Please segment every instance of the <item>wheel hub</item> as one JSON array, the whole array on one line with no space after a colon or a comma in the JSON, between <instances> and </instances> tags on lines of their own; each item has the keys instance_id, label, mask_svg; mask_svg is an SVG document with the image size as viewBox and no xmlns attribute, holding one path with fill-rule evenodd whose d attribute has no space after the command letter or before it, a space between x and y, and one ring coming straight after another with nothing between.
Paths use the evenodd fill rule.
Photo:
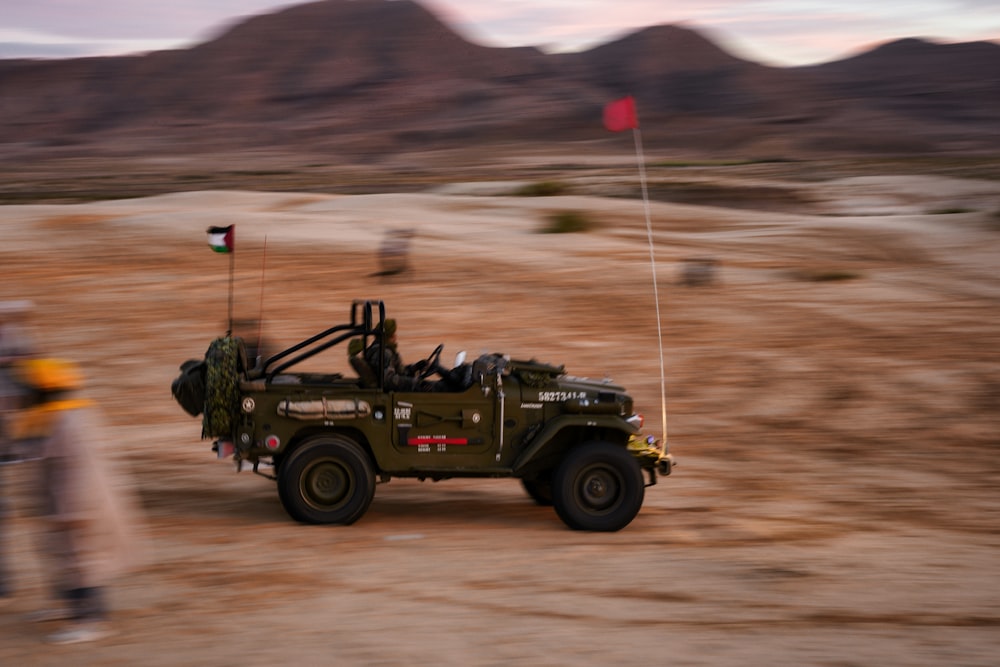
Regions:
<instances>
[{"instance_id":1,"label":"wheel hub","mask_svg":"<svg viewBox=\"0 0 1000 667\"><path fill-rule=\"evenodd\" d=\"M610 471L603 469L591 470L585 477L581 488L582 500L593 509L600 510L607 509L615 503L619 494L620 485L617 479Z\"/></svg>"},{"instance_id":2,"label":"wheel hub","mask_svg":"<svg viewBox=\"0 0 1000 667\"><path fill-rule=\"evenodd\" d=\"M305 476L305 496L313 505L328 506L334 505L343 500L348 494L351 483L350 476L344 468L332 462L319 462Z\"/></svg>"},{"instance_id":3,"label":"wheel hub","mask_svg":"<svg viewBox=\"0 0 1000 667\"><path fill-rule=\"evenodd\" d=\"M607 489L603 479L598 478L592 478L587 485L587 491L588 497L595 498L593 499L603 498L606 493Z\"/></svg>"}]
</instances>

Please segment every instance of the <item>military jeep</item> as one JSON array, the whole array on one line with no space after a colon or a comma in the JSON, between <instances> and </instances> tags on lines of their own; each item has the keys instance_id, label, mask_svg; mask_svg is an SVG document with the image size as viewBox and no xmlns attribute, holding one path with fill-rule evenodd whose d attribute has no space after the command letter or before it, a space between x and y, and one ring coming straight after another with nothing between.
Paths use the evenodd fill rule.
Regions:
<instances>
[{"instance_id":1,"label":"military jeep","mask_svg":"<svg viewBox=\"0 0 1000 667\"><path fill-rule=\"evenodd\" d=\"M386 388L384 368L373 368L362 353L372 344L387 345L385 304L376 300L353 301L349 323L336 325L266 358L249 360L243 339L228 335L213 342L203 359L186 361L172 387L175 398L193 416L202 415L202 438L213 438L218 457L232 457L238 464L277 482L279 500L292 519L311 524L351 524L363 516L372 501L377 483L396 477L427 479L517 477L534 502L553 506L560 519L573 530L618 531L630 523L641 507L646 486L671 472L673 461L664 443L641 434L642 418L634 412L632 398L617 384L568 376L562 366L511 359L501 354L486 354L448 370L439 365L442 345L420 364L422 378L437 373L463 378L462 384L435 391L396 391ZM299 370L307 360L338 345L348 353L350 371L331 373Z\"/></svg>"}]
</instances>

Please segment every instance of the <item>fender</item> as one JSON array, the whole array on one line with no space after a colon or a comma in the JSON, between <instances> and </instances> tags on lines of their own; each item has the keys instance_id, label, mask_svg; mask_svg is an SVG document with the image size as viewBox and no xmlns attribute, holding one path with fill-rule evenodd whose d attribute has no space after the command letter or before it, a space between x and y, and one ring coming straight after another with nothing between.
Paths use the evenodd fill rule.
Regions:
<instances>
[{"instance_id":1,"label":"fender","mask_svg":"<svg viewBox=\"0 0 1000 667\"><path fill-rule=\"evenodd\" d=\"M561 415L548 421L545 426L531 441L527 449L515 460L512 470L516 474L536 458L563 429L574 427L582 427L588 429L601 429L617 431L623 433L623 441L627 440L628 436L640 434L639 429L616 415Z\"/></svg>"}]
</instances>

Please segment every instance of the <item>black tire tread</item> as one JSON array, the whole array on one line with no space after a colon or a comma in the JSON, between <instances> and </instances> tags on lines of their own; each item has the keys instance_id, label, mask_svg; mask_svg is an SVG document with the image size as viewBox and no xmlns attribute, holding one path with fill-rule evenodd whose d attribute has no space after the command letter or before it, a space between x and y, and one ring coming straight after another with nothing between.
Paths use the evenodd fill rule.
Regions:
<instances>
[{"instance_id":1,"label":"black tire tread","mask_svg":"<svg viewBox=\"0 0 1000 667\"><path fill-rule=\"evenodd\" d=\"M367 452L357 443L351 439L340 435L317 436L305 442L282 461L278 474L278 495L283 507L290 516L297 521L310 524L331 524L350 525L362 517L369 507L374 495L375 476L372 464ZM312 506L303 498L299 481L311 461L324 457L333 457L350 470L355 482L353 496L344 507L329 511L323 511Z\"/></svg>"},{"instance_id":2,"label":"black tire tread","mask_svg":"<svg viewBox=\"0 0 1000 667\"><path fill-rule=\"evenodd\" d=\"M553 505L557 514L566 525L573 529L606 532L618 531L627 526L638 513L644 498L645 485L640 466L625 448L606 441L590 441L570 450L555 472L552 488ZM611 470L621 483L621 489L614 507L607 511L598 511L587 507L578 497L578 486L583 472L594 465Z\"/></svg>"}]
</instances>

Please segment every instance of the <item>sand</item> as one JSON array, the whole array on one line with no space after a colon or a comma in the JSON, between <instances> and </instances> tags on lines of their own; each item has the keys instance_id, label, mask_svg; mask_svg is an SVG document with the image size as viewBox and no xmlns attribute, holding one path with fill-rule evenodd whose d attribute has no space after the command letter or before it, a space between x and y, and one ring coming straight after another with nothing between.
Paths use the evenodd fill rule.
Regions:
<instances>
[{"instance_id":1,"label":"sand","mask_svg":"<svg viewBox=\"0 0 1000 667\"><path fill-rule=\"evenodd\" d=\"M884 176L788 184L810 206L779 212L654 202L650 208L662 326L667 424L663 427L656 313L643 202L584 196L512 198L505 183L452 186L422 193L347 196L209 191L88 204L0 206L1 298L30 298L38 305L31 324L43 349L81 362L109 427L107 446L142 500L152 559L111 588L116 637L79 649L43 645L54 624L29 624L23 615L46 604L46 576L34 549L38 525L30 515L31 465L1 469L19 513L11 529L20 589L0 614L0 664L301 665L993 665L1000 650L998 443L1000 428L1000 186L990 181ZM534 506L515 480L392 481L378 487L370 512L352 527L298 526L283 513L272 482L216 459L199 428L172 400L168 388L182 360L198 356L226 327L228 258L208 251L205 228L236 223L236 317L263 318L266 341L285 345L347 319L352 298L382 298L399 323L402 352L412 362L443 342L446 353L492 351L564 364L575 375L613 378L631 390L652 434L667 434L679 468L650 489L637 520L618 534L589 534L566 530L550 508ZM378 249L387 232L414 229L408 273L379 277ZM539 234L549 213L583 212L594 229L574 234ZM711 258L715 272L707 285L683 284L691 258ZM339 354L323 368L347 368Z\"/></svg>"}]
</instances>

